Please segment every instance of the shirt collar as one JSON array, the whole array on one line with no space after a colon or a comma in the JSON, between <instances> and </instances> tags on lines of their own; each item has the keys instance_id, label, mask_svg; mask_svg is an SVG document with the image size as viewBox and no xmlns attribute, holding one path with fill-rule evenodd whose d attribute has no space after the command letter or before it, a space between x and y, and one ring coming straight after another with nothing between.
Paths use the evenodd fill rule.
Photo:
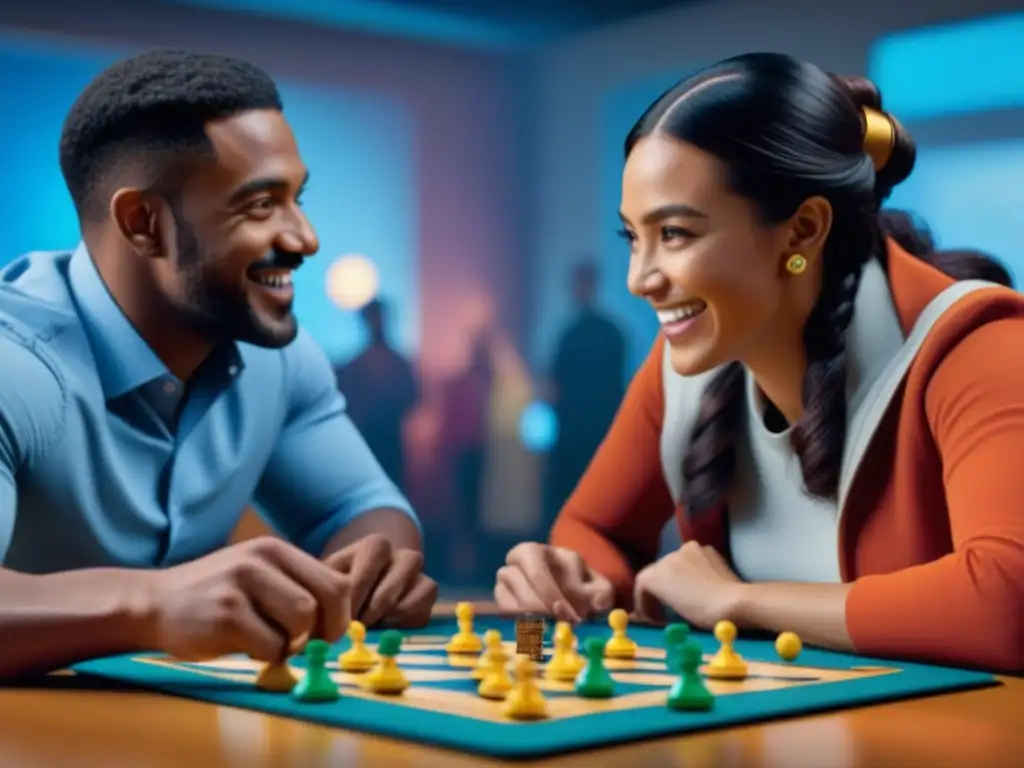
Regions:
<instances>
[{"instance_id":1,"label":"shirt collar","mask_svg":"<svg viewBox=\"0 0 1024 768\"><path fill-rule=\"evenodd\" d=\"M88 336L105 396L109 399L114 399L155 379L171 375L166 367L137 332L109 292L84 244L80 244L73 255L69 267L69 283L82 322Z\"/></svg>"},{"instance_id":2,"label":"shirt collar","mask_svg":"<svg viewBox=\"0 0 1024 768\"><path fill-rule=\"evenodd\" d=\"M156 380L173 380L174 376L138 333L112 297L85 246L81 244L71 258L69 269L69 283L80 317L89 339L105 398L110 401ZM231 379L243 366L236 344L229 344L210 359L212 365L228 372Z\"/></svg>"}]
</instances>

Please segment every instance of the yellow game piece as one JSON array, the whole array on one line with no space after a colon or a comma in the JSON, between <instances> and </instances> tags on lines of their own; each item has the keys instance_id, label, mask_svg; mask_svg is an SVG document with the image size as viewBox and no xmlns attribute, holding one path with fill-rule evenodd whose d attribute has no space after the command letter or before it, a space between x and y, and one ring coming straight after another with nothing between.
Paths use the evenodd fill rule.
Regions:
<instances>
[{"instance_id":1,"label":"yellow game piece","mask_svg":"<svg viewBox=\"0 0 1024 768\"><path fill-rule=\"evenodd\" d=\"M740 655L734 651L733 645L737 632L735 625L728 621L721 621L716 624L714 631L715 638L720 642L721 646L706 668L706 674L708 678L729 680L742 679L748 675L748 666Z\"/></svg>"},{"instance_id":2,"label":"yellow game piece","mask_svg":"<svg viewBox=\"0 0 1024 768\"><path fill-rule=\"evenodd\" d=\"M410 683L404 674L398 667L394 660L381 659L377 666L360 679L360 686L366 690L376 693L389 694L399 694L409 687Z\"/></svg>"},{"instance_id":3,"label":"yellow game piece","mask_svg":"<svg viewBox=\"0 0 1024 768\"><path fill-rule=\"evenodd\" d=\"M584 667L586 663L576 650L576 639L573 633L571 625L565 622L558 622L555 628L553 641L554 645L554 651L551 659L545 667L544 675L547 679L556 681L569 682L573 681Z\"/></svg>"},{"instance_id":4,"label":"yellow game piece","mask_svg":"<svg viewBox=\"0 0 1024 768\"><path fill-rule=\"evenodd\" d=\"M268 664L263 667L256 681L256 687L261 690L271 692L284 693L291 692L299 680L286 662L275 664Z\"/></svg>"},{"instance_id":5,"label":"yellow game piece","mask_svg":"<svg viewBox=\"0 0 1024 768\"><path fill-rule=\"evenodd\" d=\"M508 672L507 665L508 658L503 649L500 634L495 630L489 630L485 635L485 644L487 648L482 655L482 660L486 659L486 669L478 688L478 694L482 697L490 699L504 699L513 686L513 681Z\"/></svg>"},{"instance_id":6,"label":"yellow game piece","mask_svg":"<svg viewBox=\"0 0 1024 768\"><path fill-rule=\"evenodd\" d=\"M372 669L377 662L377 656L365 645L366 633L366 628L360 621L352 620L347 635L351 642L351 647L339 656L339 666L342 671L353 673L360 673Z\"/></svg>"},{"instance_id":7,"label":"yellow game piece","mask_svg":"<svg viewBox=\"0 0 1024 768\"><path fill-rule=\"evenodd\" d=\"M481 652L483 645L480 637L473 632L474 609L470 602L459 602L455 610L459 631L450 640L446 647L447 652L454 654L473 654Z\"/></svg>"},{"instance_id":8,"label":"yellow game piece","mask_svg":"<svg viewBox=\"0 0 1024 768\"><path fill-rule=\"evenodd\" d=\"M608 623L613 633L606 644L604 654L606 658L617 659L634 659L637 652L637 643L626 636L626 632L628 624L628 613L622 609L615 609L609 614Z\"/></svg>"},{"instance_id":9,"label":"yellow game piece","mask_svg":"<svg viewBox=\"0 0 1024 768\"><path fill-rule=\"evenodd\" d=\"M478 693L481 697L496 700L505 699L509 692L514 686L514 681L508 672L505 662L497 663L478 685Z\"/></svg>"},{"instance_id":10,"label":"yellow game piece","mask_svg":"<svg viewBox=\"0 0 1024 768\"><path fill-rule=\"evenodd\" d=\"M786 631L780 634L776 640L775 647L778 654L784 661L792 661L796 659L802 650L802 641L795 633Z\"/></svg>"},{"instance_id":11,"label":"yellow game piece","mask_svg":"<svg viewBox=\"0 0 1024 768\"><path fill-rule=\"evenodd\" d=\"M492 629L485 632L483 642L485 647L471 673L472 679L483 680L490 672L495 664L499 663L504 666L508 660L508 656L504 650L501 635L498 630Z\"/></svg>"},{"instance_id":12,"label":"yellow game piece","mask_svg":"<svg viewBox=\"0 0 1024 768\"><path fill-rule=\"evenodd\" d=\"M402 639L401 633L394 630L387 630L382 635L378 647L379 663L359 681L360 687L371 692L391 695L400 694L411 684L397 664L396 658L399 651Z\"/></svg>"},{"instance_id":13,"label":"yellow game piece","mask_svg":"<svg viewBox=\"0 0 1024 768\"><path fill-rule=\"evenodd\" d=\"M506 696L503 712L507 717L519 720L532 720L543 719L548 716L547 703L537 683L536 676L536 664L526 656L517 656L515 664L515 683Z\"/></svg>"}]
</instances>

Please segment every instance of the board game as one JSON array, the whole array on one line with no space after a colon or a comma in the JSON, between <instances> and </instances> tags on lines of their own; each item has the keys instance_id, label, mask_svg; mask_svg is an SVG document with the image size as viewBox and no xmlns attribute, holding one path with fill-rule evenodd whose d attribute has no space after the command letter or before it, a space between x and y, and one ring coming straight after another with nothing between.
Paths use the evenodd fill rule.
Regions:
<instances>
[{"instance_id":1,"label":"board game","mask_svg":"<svg viewBox=\"0 0 1024 768\"><path fill-rule=\"evenodd\" d=\"M156 654L127 655L94 660L76 665L77 672L219 705L255 710L275 715L498 758L532 758L626 742L903 699L998 684L996 677L985 673L869 659L805 648L794 661L781 660L771 640L737 638L734 648L748 664L749 674L742 680L706 680L706 687L716 696L711 711L681 712L666 708L667 692L680 675L667 670L661 629L632 625L627 633L639 646L634 659L605 659L616 686L612 699L586 699L575 693L573 682L538 681L548 703L549 717L536 721L513 721L502 713L502 702L480 698L472 670L478 658L471 655L456 656L445 652L446 642L459 630L454 619L434 619L426 628L406 632L397 661L411 685L398 697L372 693L358 686L359 675L340 671L336 659L349 643L344 640L332 649L329 671L342 693L337 701L317 703L297 701L291 694L260 691L254 684L261 665L243 656L201 662L184 662ZM515 622L510 618L478 616L473 631L499 630L508 653L515 654ZM574 629L580 643L590 636L611 637L607 623L591 622ZM700 644L705 663L710 660L720 645L710 633L692 633L689 638ZM299 655L288 662L301 677L305 659ZM365 638L372 649L381 633L370 631ZM550 632L543 653L551 655Z\"/></svg>"}]
</instances>

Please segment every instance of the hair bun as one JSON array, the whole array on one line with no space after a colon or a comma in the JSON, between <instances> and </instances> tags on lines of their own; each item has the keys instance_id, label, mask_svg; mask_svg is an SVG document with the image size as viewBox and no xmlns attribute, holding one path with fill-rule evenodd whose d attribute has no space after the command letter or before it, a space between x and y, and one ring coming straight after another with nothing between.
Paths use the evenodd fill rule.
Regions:
<instances>
[{"instance_id":1,"label":"hair bun","mask_svg":"<svg viewBox=\"0 0 1024 768\"><path fill-rule=\"evenodd\" d=\"M894 122L890 115L869 107L862 107L862 113L865 126L863 144L864 151L872 160L877 173L882 171L889 162L894 152L896 139Z\"/></svg>"},{"instance_id":2,"label":"hair bun","mask_svg":"<svg viewBox=\"0 0 1024 768\"><path fill-rule=\"evenodd\" d=\"M879 201L886 199L893 188L909 176L916 162L916 145L911 136L896 118L883 109L882 95L876 84L866 78L854 76L836 76L837 80L843 85L862 112L865 132L864 141L864 150L873 160L876 170L876 191Z\"/></svg>"}]
</instances>

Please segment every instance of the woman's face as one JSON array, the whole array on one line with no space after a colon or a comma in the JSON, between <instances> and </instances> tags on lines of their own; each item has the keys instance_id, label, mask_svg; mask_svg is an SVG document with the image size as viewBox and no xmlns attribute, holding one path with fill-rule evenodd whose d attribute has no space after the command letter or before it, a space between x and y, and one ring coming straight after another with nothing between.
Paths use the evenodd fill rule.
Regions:
<instances>
[{"instance_id":1,"label":"woman's face","mask_svg":"<svg viewBox=\"0 0 1024 768\"><path fill-rule=\"evenodd\" d=\"M773 340L779 329L794 323L796 304L809 311L813 296L794 301L792 282L810 283L813 268L798 276L789 275L784 267L798 238L796 218L766 227L753 204L729 190L725 168L717 158L689 144L655 134L640 140L631 151L624 169L620 214L630 249L628 283L631 293L648 301L657 313L670 350L672 366L681 375L694 375L734 360L745 360L762 348L775 346Z\"/></svg>"}]
</instances>

